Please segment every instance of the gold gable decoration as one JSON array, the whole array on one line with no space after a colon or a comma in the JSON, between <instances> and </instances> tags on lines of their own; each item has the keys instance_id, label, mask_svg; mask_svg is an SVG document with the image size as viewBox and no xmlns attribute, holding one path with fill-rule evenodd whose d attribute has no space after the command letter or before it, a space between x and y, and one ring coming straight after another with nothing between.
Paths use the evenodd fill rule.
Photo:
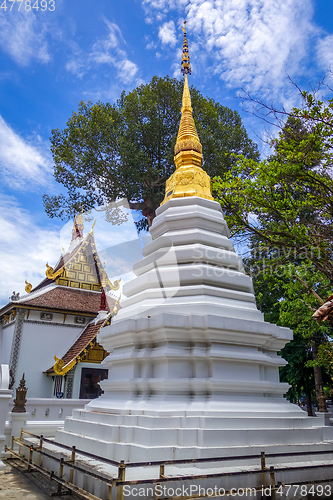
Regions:
<instances>
[{"instance_id":1,"label":"gold gable decoration","mask_svg":"<svg viewBox=\"0 0 333 500\"><path fill-rule=\"evenodd\" d=\"M99 363L105 359L109 354L104 348L97 343L96 339L98 334L103 327L110 325L112 317L116 315L118 311L117 307L121 297L120 295L115 304L113 311L109 313L96 333L94 337L84 349L72 360L66 365L64 365L64 361L55 355L54 357L55 363L53 367L54 373L57 375L63 376L71 370L74 366L80 362L90 362Z\"/></svg>"},{"instance_id":2,"label":"gold gable decoration","mask_svg":"<svg viewBox=\"0 0 333 500\"><path fill-rule=\"evenodd\" d=\"M96 363L100 363L106 358L109 353L99 344L97 343L95 338L95 342L92 341L92 345L91 346L82 356L80 361L85 362Z\"/></svg>"},{"instance_id":3,"label":"gold gable decoration","mask_svg":"<svg viewBox=\"0 0 333 500\"><path fill-rule=\"evenodd\" d=\"M89 233L76 252L66 263L63 267L64 273L55 280L56 284L73 288L96 291L100 291L101 287L101 281L97 266L96 259L97 252L93 234Z\"/></svg>"},{"instance_id":4,"label":"gold gable decoration","mask_svg":"<svg viewBox=\"0 0 333 500\"><path fill-rule=\"evenodd\" d=\"M32 284L31 284L25 280L25 285L26 283L25 289L26 293L29 293L30 295L32 288Z\"/></svg>"},{"instance_id":5,"label":"gold gable decoration","mask_svg":"<svg viewBox=\"0 0 333 500\"><path fill-rule=\"evenodd\" d=\"M59 359L56 355L56 353L54 357L55 363L53 369L56 375L61 375L67 373L71 368L71 367L65 372L63 369L64 365L64 361L60 358Z\"/></svg>"},{"instance_id":6,"label":"gold gable decoration","mask_svg":"<svg viewBox=\"0 0 333 500\"><path fill-rule=\"evenodd\" d=\"M56 284L63 286L91 291L100 291L102 287L108 290L110 289L115 291L120 288L120 279L112 283L108 277L104 267L101 262L98 255L92 228L82 243L74 254L60 269L55 272L53 268L47 264L46 275L48 279L54 280Z\"/></svg>"},{"instance_id":7,"label":"gold gable decoration","mask_svg":"<svg viewBox=\"0 0 333 500\"><path fill-rule=\"evenodd\" d=\"M161 205L165 203L171 198L175 198L191 196L198 196L206 199L213 200L211 189L211 183L209 175L201 168L203 162L202 147L196 129L192 113L191 100L188 82L188 74L191 74L191 69L186 32L186 22L185 20L184 35L182 61L181 68L182 72L185 76L181 113L181 117L177 139L175 147L175 156L174 158L176 170L166 182L165 197Z\"/></svg>"},{"instance_id":8,"label":"gold gable decoration","mask_svg":"<svg viewBox=\"0 0 333 500\"><path fill-rule=\"evenodd\" d=\"M60 268L56 273L53 268L46 263L46 269L45 273L48 279L54 280L63 273L64 269L64 267Z\"/></svg>"}]
</instances>

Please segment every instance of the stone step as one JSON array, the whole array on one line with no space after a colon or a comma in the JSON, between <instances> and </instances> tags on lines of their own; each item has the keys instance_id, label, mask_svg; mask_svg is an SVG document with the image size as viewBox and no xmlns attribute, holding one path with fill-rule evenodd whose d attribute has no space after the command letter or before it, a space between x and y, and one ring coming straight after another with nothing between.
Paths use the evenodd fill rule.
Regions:
<instances>
[{"instance_id":1,"label":"stone step","mask_svg":"<svg viewBox=\"0 0 333 500\"><path fill-rule=\"evenodd\" d=\"M243 445L243 446L283 444L299 444L305 441L309 443L316 443L324 440L324 435L330 434L333 439L333 427L305 427L301 428L292 426L276 428L277 427L251 428L249 424L246 429L224 428L213 428L209 429L197 428L152 428L129 425L94 423L87 421L67 418L64 429L68 432L79 432L84 436L88 435L97 439L106 439L110 442L120 442L130 444L134 443L139 445L151 447L157 443L161 446L191 446L218 447L228 445Z\"/></svg>"},{"instance_id":2,"label":"stone step","mask_svg":"<svg viewBox=\"0 0 333 500\"><path fill-rule=\"evenodd\" d=\"M226 416L217 417L209 416L189 416L177 417L161 416L157 418L152 416L140 415L115 415L104 413L87 412L86 410L74 409L71 419L78 421L94 422L108 425L118 425L137 426L145 428L165 429L170 428L192 428L215 429L243 429L247 428L256 429L287 428L291 426L294 428L308 428L321 426L321 423L317 417L308 417L306 413L300 415L284 416L281 417L271 416L263 418L255 416L251 417L245 416L240 417Z\"/></svg>"},{"instance_id":3,"label":"stone step","mask_svg":"<svg viewBox=\"0 0 333 500\"><path fill-rule=\"evenodd\" d=\"M104 431L103 439L97 439L91 435L87 436L78 433L78 429L75 431L57 430L56 441L71 443L79 449L118 461L123 460L128 461L139 462L163 460L204 458L258 455L262 452L268 453L283 453L308 452L307 458L311 457L311 452L318 451L327 451L327 455L315 455L314 460L332 459L333 445L332 441L321 440L314 443L306 440L308 436L304 435L301 443L258 443L247 445L225 443L221 445L209 446L198 446L193 443L187 444L163 444L158 441L150 445L142 445L138 443L113 442L109 441ZM291 462L298 462L305 458L295 457L285 457L269 458L266 462L281 464ZM257 458L240 462L243 465L261 465ZM233 467L238 463L232 460L223 462L224 467L229 466ZM216 467L216 463L206 464L205 468Z\"/></svg>"}]
</instances>

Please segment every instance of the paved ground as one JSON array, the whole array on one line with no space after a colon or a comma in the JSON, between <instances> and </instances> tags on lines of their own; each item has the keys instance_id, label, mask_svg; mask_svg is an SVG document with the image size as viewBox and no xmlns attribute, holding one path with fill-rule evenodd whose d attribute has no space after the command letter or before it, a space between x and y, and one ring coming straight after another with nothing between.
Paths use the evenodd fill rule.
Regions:
<instances>
[{"instance_id":1,"label":"paved ground","mask_svg":"<svg viewBox=\"0 0 333 500\"><path fill-rule=\"evenodd\" d=\"M18 465L13 466L6 463L6 470L0 472L0 500L50 500L52 493L56 492L57 486L39 473L33 472L28 473L23 471L26 468ZM79 498L75 495L71 495L71 500L75 500ZM65 497L53 496L52 498L67 498Z\"/></svg>"}]
</instances>

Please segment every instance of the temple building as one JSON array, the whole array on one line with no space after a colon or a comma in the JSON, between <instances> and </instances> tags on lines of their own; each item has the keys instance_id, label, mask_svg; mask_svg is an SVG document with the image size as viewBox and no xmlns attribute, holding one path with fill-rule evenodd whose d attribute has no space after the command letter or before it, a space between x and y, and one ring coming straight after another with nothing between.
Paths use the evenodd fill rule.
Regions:
<instances>
[{"instance_id":1,"label":"temple building","mask_svg":"<svg viewBox=\"0 0 333 500\"><path fill-rule=\"evenodd\" d=\"M30 397L94 398L100 394L99 381L107 377L108 370L99 366L108 353L96 341L96 337L101 328L110 323L116 300L109 295L110 290L119 290L120 282L111 283L97 253L93 229L84 237L83 213L75 216L70 246L67 251L64 250L54 268L46 264L46 277L35 287L26 282L26 295L13 294L9 303L0 310L0 326L2 330L3 348L3 362L10 365L10 387L17 385L24 372Z\"/></svg>"}]
</instances>

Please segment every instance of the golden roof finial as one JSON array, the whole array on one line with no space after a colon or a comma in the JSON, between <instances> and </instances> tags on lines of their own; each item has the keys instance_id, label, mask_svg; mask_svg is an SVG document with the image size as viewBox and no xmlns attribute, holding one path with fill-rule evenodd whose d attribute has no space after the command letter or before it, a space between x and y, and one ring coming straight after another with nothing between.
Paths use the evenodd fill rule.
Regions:
<instances>
[{"instance_id":1,"label":"golden roof finial","mask_svg":"<svg viewBox=\"0 0 333 500\"><path fill-rule=\"evenodd\" d=\"M96 217L92 225L90 232L92 235L94 227L96 223L97 218Z\"/></svg>"},{"instance_id":2,"label":"golden roof finial","mask_svg":"<svg viewBox=\"0 0 333 500\"><path fill-rule=\"evenodd\" d=\"M183 49L181 67L181 71L185 76L183 95L182 100L181 117L175 150L175 158L176 168L184 164L184 154L178 160L177 155L182 151L196 151L200 155L194 155L196 158L188 157L187 164L191 164L193 160L195 165L201 166L203 161L202 152L202 148L196 129L192 113L191 100L187 75L191 73L191 69L187 38L186 35L186 21L184 21L185 27L181 27L184 33Z\"/></svg>"},{"instance_id":3,"label":"golden roof finial","mask_svg":"<svg viewBox=\"0 0 333 500\"><path fill-rule=\"evenodd\" d=\"M201 167L203 162L202 147L196 129L192 113L191 100L188 82L188 74L191 74L191 69L186 32L186 21L184 21L185 27L181 27L184 33L183 50L181 68L182 73L185 75L184 87L182 100L181 117L177 139L174 151L175 155L174 159L176 167L176 172L167 180L166 185L165 197L161 205L172 198L191 196L197 196L212 200L210 177Z\"/></svg>"},{"instance_id":4,"label":"golden roof finial","mask_svg":"<svg viewBox=\"0 0 333 500\"><path fill-rule=\"evenodd\" d=\"M72 231L72 241L76 239L77 238L82 238L83 236L84 223L83 218L83 207L81 204L81 211L82 212L77 215L75 212L74 219L74 223Z\"/></svg>"},{"instance_id":5,"label":"golden roof finial","mask_svg":"<svg viewBox=\"0 0 333 500\"><path fill-rule=\"evenodd\" d=\"M188 48L188 44L186 34L186 19L184 22L184 28L182 25L182 29L184 33L183 48L182 56L181 71L184 75L189 74L191 74L191 69L189 53Z\"/></svg>"},{"instance_id":6,"label":"golden roof finial","mask_svg":"<svg viewBox=\"0 0 333 500\"><path fill-rule=\"evenodd\" d=\"M75 215L75 220L78 227L83 231L84 227L83 214L83 207L81 204L81 213L79 213L76 217Z\"/></svg>"}]
</instances>

